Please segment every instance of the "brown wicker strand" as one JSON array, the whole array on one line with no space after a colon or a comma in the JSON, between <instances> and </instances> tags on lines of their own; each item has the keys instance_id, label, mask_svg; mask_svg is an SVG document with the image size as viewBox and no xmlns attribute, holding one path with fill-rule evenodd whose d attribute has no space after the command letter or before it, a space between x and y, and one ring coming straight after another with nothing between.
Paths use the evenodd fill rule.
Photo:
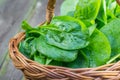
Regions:
<instances>
[{"instance_id":1,"label":"brown wicker strand","mask_svg":"<svg viewBox=\"0 0 120 80\"><path fill-rule=\"evenodd\" d=\"M116 1L120 6L120 0L116 0Z\"/></svg>"},{"instance_id":2,"label":"brown wicker strand","mask_svg":"<svg viewBox=\"0 0 120 80\"><path fill-rule=\"evenodd\" d=\"M48 25L51 21L54 14L54 11L56 0L49 0L48 3L47 9L46 12L46 21Z\"/></svg>"}]
</instances>

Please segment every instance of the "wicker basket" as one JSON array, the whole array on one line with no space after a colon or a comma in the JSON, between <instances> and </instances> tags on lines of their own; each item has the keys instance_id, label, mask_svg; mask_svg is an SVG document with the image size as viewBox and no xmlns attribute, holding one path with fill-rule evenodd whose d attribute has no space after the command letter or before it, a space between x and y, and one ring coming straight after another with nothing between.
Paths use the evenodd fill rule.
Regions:
<instances>
[{"instance_id":1,"label":"wicker basket","mask_svg":"<svg viewBox=\"0 0 120 80\"><path fill-rule=\"evenodd\" d=\"M111 64L104 65L99 67L93 68L82 68L74 69L63 67L55 66L43 65L31 60L26 58L23 54L20 53L18 49L18 45L25 37L25 33L23 32L16 34L16 36L11 39L9 43L9 53L10 57L12 60L16 68L21 70L23 72L26 79L27 80L120 80L120 62L115 63ZM54 10L54 5L56 0L49 0L47 9L46 20L48 24L49 24L52 18Z\"/></svg>"}]
</instances>

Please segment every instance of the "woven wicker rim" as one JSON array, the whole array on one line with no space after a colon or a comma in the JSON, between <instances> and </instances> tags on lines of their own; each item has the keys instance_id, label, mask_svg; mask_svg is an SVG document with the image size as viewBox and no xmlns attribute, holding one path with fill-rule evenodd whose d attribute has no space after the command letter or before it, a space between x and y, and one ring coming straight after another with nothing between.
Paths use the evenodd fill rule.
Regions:
<instances>
[{"instance_id":1,"label":"woven wicker rim","mask_svg":"<svg viewBox=\"0 0 120 80\"><path fill-rule=\"evenodd\" d=\"M17 34L10 40L9 45L9 53L11 60L12 58L13 63L17 69L20 69L23 73L26 79L29 80L120 80L120 61L116 63L109 64L94 68L82 68L74 69L63 67L56 66L44 65L38 63L27 58L20 52L19 53L18 47L19 43L25 38L25 34L26 33L22 32ZM48 23L49 24L53 15L54 10L54 6L52 5L54 5L56 0L49 0L48 4L48 6L51 1L53 2L51 6L52 6L52 12L50 7L48 11L47 9L47 14L46 18L47 18L46 20ZM50 9L50 14L49 12Z\"/></svg>"}]
</instances>

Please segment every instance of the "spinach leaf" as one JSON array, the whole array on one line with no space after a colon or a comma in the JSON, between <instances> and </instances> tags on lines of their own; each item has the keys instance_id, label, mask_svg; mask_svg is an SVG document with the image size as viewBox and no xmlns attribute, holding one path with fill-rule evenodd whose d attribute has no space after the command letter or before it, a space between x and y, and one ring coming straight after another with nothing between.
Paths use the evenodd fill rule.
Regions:
<instances>
[{"instance_id":1,"label":"spinach leaf","mask_svg":"<svg viewBox=\"0 0 120 80\"><path fill-rule=\"evenodd\" d=\"M97 27L95 28L99 29L101 28L106 24L104 22L97 19L94 21L97 23Z\"/></svg>"},{"instance_id":2,"label":"spinach leaf","mask_svg":"<svg viewBox=\"0 0 120 80\"><path fill-rule=\"evenodd\" d=\"M120 18L120 6L117 4L115 11L115 16L119 18Z\"/></svg>"},{"instance_id":3,"label":"spinach leaf","mask_svg":"<svg viewBox=\"0 0 120 80\"><path fill-rule=\"evenodd\" d=\"M32 27L24 20L22 23L22 29L23 29L27 31L32 29Z\"/></svg>"},{"instance_id":4,"label":"spinach leaf","mask_svg":"<svg viewBox=\"0 0 120 80\"><path fill-rule=\"evenodd\" d=\"M107 12L106 8L107 8L106 4L106 0L101 0L101 4L99 12L97 16L97 19L95 21L97 25L97 29L99 29L105 25L106 23L107 25Z\"/></svg>"},{"instance_id":5,"label":"spinach leaf","mask_svg":"<svg viewBox=\"0 0 120 80\"><path fill-rule=\"evenodd\" d=\"M112 0L102 0L102 2L99 13L96 20L96 24L97 22L98 24L97 28L99 29L108 23L112 20L116 18L116 17L120 17L118 16L119 14L119 9L117 12L117 8L118 4L117 6L116 1Z\"/></svg>"},{"instance_id":6,"label":"spinach leaf","mask_svg":"<svg viewBox=\"0 0 120 80\"><path fill-rule=\"evenodd\" d=\"M79 51L79 53L76 60L72 61L74 62L64 63L65 68L66 67L75 68L84 68L89 66L89 62L87 57L85 53L83 51Z\"/></svg>"},{"instance_id":7,"label":"spinach leaf","mask_svg":"<svg viewBox=\"0 0 120 80\"><path fill-rule=\"evenodd\" d=\"M74 12L77 4L79 0L66 0L62 3L61 8L61 10L60 11L61 15L74 15Z\"/></svg>"},{"instance_id":8,"label":"spinach leaf","mask_svg":"<svg viewBox=\"0 0 120 80\"><path fill-rule=\"evenodd\" d=\"M37 47L37 51L42 54L49 58L50 58L57 61L70 62L76 59L78 50L70 51L68 51L55 47L48 44L47 43L43 36L40 36L40 37L36 39Z\"/></svg>"},{"instance_id":9,"label":"spinach leaf","mask_svg":"<svg viewBox=\"0 0 120 80\"><path fill-rule=\"evenodd\" d=\"M29 55L31 58L35 55L33 54L38 54L37 50L36 49L36 38L32 37L35 38L30 42L29 43L29 47L30 55Z\"/></svg>"},{"instance_id":10,"label":"spinach leaf","mask_svg":"<svg viewBox=\"0 0 120 80\"><path fill-rule=\"evenodd\" d=\"M23 41L22 40L19 44L19 51L28 58L30 58L29 54L30 56L30 52L29 49L24 48L29 44L25 45L25 42Z\"/></svg>"},{"instance_id":11,"label":"spinach leaf","mask_svg":"<svg viewBox=\"0 0 120 80\"><path fill-rule=\"evenodd\" d=\"M41 64L45 64L46 62L46 56L45 56L41 54L37 55L35 54L34 56L34 60L39 63Z\"/></svg>"},{"instance_id":12,"label":"spinach leaf","mask_svg":"<svg viewBox=\"0 0 120 80\"><path fill-rule=\"evenodd\" d=\"M33 39L33 37L30 37L26 39L25 40L20 42L19 44L19 48L20 52L26 56L28 58L30 58L31 52L30 44L29 44Z\"/></svg>"},{"instance_id":13,"label":"spinach leaf","mask_svg":"<svg viewBox=\"0 0 120 80\"><path fill-rule=\"evenodd\" d=\"M106 0L101 0L101 4L99 12L97 16L97 19L101 22L105 24L107 24L107 17L106 4Z\"/></svg>"},{"instance_id":14,"label":"spinach leaf","mask_svg":"<svg viewBox=\"0 0 120 80\"><path fill-rule=\"evenodd\" d=\"M100 8L101 0L79 0L79 1L76 7L75 14L74 13L75 18L76 18L83 20L89 20L87 21L95 20L98 14L99 8Z\"/></svg>"},{"instance_id":15,"label":"spinach leaf","mask_svg":"<svg viewBox=\"0 0 120 80\"><path fill-rule=\"evenodd\" d=\"M110 3L107 7L113 14L116 7L117 3L116 5L116 1L114 1Z\"/></svg>"},{"instance_id":16,"label":"spinach leaf","mask_svg":"<svg viewBox=\"0 0 120 80\"><path fill-rule=\"evenodd\" d=\"M51 64L50 63L54 60L50 58L46 58L46 62L45 65Z\"/></svg>"},{"instance_id":17,"label":"spinach leaf","mask_svg":"<svg viewBox=\"0 0 120 80\"><path fill-rule=\"evenodd\" d=\"M120 19L115 19L113 20L106 25L101 28L100 30L105 34L109 41L112 49L112 56L111 54L112 57L117 54L120 53L120 35L119 37L120 31Z\"/></svg>"},{"instance_id":18,"label":"spinach leaf","mask_svg":"<svg viewBox=\"0 0 120 80\"><path fill-rule=\"evenodd\" d=\"M69 11L71 12L68 12L67 16L75 17L74 16L74 11Z\"/></svg>"},{"instance_id":19,"label":"spinach leaf","mask_svg":"<svg viewBox=\"0 0 120 80\"><path fill-rule=\"evenodd\" d=\"M116 0L106 0L106 6L108 6L113 2Z\"/></svg>"},{"instance_id":20,"label":"spinach leaf","mask_svg":"<svg viewBox=\"0 0 120 80\"><path fill-rule=\"evenodd\" d=\"M97 25L95 24L88 27L89 32L89 36L91 36L96 28Z\"/></svg>"},{"instance_id":21,"label":"spinach leaf","mask_svg":"<svg viewBox=\"0 0 120 80\"><path fill-rule=\"evenodd\" d=\"M115 12L116 5L116 1L113 2L111 2L107 7L107 18L108 22L109 22L114 19L116 18L114 11Z\"/></svg>"},{"instance_id":22,"label":"spinach leaf","mask_svg":"<svg viewBox=\"0 0 120 80\"><path fill-rule=\"evenodd\" d=\"M88 30L82 22L78 20L71 17L65 16L59 16L61 17L57 17L53 18L52 22L50 23L53 24L56 26L56 30L51 28L53 28L54 27L50 27L51 29L50 29L45 33L47 33L46 36L46 40L48 44L58 47L62 49L69 50L74 50L86 47L89 43L88 39L89 37L89 32Z\"/></svg>"},{"instance_id":23,"label":"spinach leaf","mask_svg":"<svg viewBox=\"0 0 120 80\"><path fill-rule=\"evenodd\" d=\"M110 55L111 51L111 48L109 42L106 37L103 33L96 29L90 38L90 44L85 48L81 50L86 54L88 61L84 60L84 63L87 63L88 62L89 64L90 65L85 67L94 67L102 65L106 63L107 60L108 62L108 58L109 60L111 53Z\"/></svg>"}]
</instances>

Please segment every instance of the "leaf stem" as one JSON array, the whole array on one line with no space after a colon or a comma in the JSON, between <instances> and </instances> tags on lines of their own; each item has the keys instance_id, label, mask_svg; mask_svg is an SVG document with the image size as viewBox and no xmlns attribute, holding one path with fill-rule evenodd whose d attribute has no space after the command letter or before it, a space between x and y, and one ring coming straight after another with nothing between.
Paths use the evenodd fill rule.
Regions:
<instances>
[{"instance_id":1,"label":"leaf stem","mask_svg":"<svg viewBox=\"0 0 120 80\"><path fill-rule=\"evenodd\" d=\"M110 64L111 63L115 60L120 57L120 53L116 55L107 62L106 64Z\"/></svg>"}]
</instances>

